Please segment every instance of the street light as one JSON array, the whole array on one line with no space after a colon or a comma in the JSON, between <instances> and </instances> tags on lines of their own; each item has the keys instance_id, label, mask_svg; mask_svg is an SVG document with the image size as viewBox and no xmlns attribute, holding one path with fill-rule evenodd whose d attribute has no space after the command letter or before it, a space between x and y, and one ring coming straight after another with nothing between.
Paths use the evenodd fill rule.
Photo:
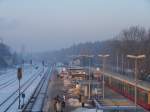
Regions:
<instances>
[{"instance_id":1,"label":"street light","mask_svg":"<svg viewBox=\"0 0 150 112\"><path fill-rule=\"evenodd\" d=\"M102 72L103 76L102 79L103 77L102 81L103 79L102 85L102 87L103 91L102 89L103 95L103 101L105 97L104 98L105 86L104 77L105 65L106 58L110 56L109 54L105 54L101 55L101 54L97 56L101 57L103 60L103 68Z\"/></svg>"},{"instance_id":2,"label":"street light","mask_svg":"<svg viewBox=\"0 0 150 112\"><path fill-rule=\"evenodd\" d=\"M135 61L135 72L134 70L135 74L135 80L134 78L135 84L135 93L134 98L135 96L134 100L135 98L135 106L137 106L137 74L138 76L137 71L137 63L138 59L141 59L146 58L146 55L127 55L127 58L134 59Z\"/></svg>"},{"instance_id":3,"label":"street light","mask_svg":"<svg viewBox=\"0 0 150 112\"><path fill-rule=\"evenodd\" d=\"M117 52L117 73L119 69L119 65L118 67L119 63L119 59L118 54Z\"/></svg>"},{"instance_id":4,"label":"street light","mask_svg":"<svg viewBox=\"0 0 150 112\"><path fill-rule=\"evenodd\" d=\"M89 98L90 100L91 92L91 86L90 88L91 84L91 80L90 76L91 72L90 71L91 67L91 63L90 58L94 57L92 56L94 55L90 55L86 56L89 58Z\"/></svg>"},{"instance_id":5,"label":"street light","mask_svg":"<svg viewBox=\"0 0 150 112\"><path fill-rule=\"evenodd\" d=\"M137 59L145 58L147 56L143 55L137 55L139 56L131 55L127 55L128 58Z\"/></svg>"},{"instance_id":6,"label":"street light","mask_svg":"<svg viewBox=\"0 0 150 112\"><path fill-rule=\"evenodd\" d=\"M90 83L90 69L91 67L90 58L93 58L95 56L93 55L80 55L77 57L85 57L89 58L89 72L88 70L89 74L89 96L88 96L90 100L90 95L91 97L90 92L91 88L90 87L91 83L90 85L91 81Z\"/></svg>"}]
</instances>

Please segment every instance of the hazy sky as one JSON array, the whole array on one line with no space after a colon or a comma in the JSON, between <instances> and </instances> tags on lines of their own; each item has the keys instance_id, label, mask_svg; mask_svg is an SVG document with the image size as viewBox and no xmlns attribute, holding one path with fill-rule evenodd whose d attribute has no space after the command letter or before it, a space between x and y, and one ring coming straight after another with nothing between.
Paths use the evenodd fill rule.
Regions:
<instances>
[{"instance_id":1,"label":"hazy sky","mask_svg":"<svg viewBox=\"0 0 150 112\"><path fill-rule=\"evenodd\" d=\"M3 41L18 51L23 44L28 51L45 51L67 47L75 43L90 41L102 40L106 39L111 38L117 34L123 29L135 25L139 25L149 29L150 25L150 0L0 0L0 36L5 40Z\"/></svg>"}]
</instances>

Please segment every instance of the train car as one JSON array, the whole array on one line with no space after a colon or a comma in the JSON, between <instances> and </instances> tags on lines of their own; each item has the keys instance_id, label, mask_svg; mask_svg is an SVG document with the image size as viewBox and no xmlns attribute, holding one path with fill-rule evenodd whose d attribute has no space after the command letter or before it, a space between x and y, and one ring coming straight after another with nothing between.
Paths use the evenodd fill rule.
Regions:
<instances>
[{"instance_id":1,"label":"train car","mask_svg":"<svg viewBox=\"0 0 150 112\"><path fill-rule=\"evenodd\" d=\"M121 94L134 102L135 86L134 82L132 82L124 78L118 77L119 76L115 76L108 74L106 75L105 76L105 82L106 86L107 86L117 92ZM148 87L146 87L142 85L138 84L137 87L137 104L138 104L144 108L148 110L150 110L150 88Z\"/></svg>"}]
</instances>

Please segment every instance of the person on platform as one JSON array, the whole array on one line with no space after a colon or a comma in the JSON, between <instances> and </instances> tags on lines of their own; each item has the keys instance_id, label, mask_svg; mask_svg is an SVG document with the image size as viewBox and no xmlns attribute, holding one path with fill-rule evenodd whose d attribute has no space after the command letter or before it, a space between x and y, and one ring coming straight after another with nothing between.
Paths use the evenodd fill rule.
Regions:
<instances>
[{"instance_id":1,"label":"person on platform","mask_svg":"<svg viewBox=\"0 0 150 112\"><path fill-rule=\"evenodd\" d=\"M84 107L85 107L85 99L83 95L81 97L81 106Z\"/></svg>"},{"instance_id":2,"label":"person on platform","mask_svg":"<svg viewBox=\"0 0 150 112\"><path fill-rule=\"evenodd\" d=\"M60 101L57 101L56 106L56 112L61 112L61 105Z\"/></svg>"},{"instance_id":3,"label":"person on platform","mask_svg":"<svg viewBox=\"0 0 150 112\"><path fill-rule=\"evenodd\" d=\"M55 97L54 99L54 104L53 102L54 108L54 112L57 112L57 106L56 108L57 101Z\"/></svg>"},{"instance_id":4,"label":"person on platform","mask_svg":"<svg viewBox=\"0 0 150 112\"><path fill-rule=\"evenodd\" d=\"M61 111L61 112L65 112L65 103L64 99L61 103L61 108L62 106Z\"/></svg>"}]
</instances>

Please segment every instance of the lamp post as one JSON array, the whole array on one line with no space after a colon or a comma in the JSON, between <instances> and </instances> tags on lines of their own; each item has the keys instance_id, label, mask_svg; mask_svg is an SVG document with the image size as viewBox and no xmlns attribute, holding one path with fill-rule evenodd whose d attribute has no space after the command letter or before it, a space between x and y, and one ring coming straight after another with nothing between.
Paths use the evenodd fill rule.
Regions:
<instances>
[{"instance_id":1,"label":"lamp post","mask_svg":"<svg viewBox=\"0 0 150 112\"><path fill-rule=\"evenodd\" d=\"M127 55L128 58L133 59L134 59L135 67L134 73L135 75L134 82L135 80L135 96L134 94L135 99L134 97L135 103L136 108L137 106L137 80L138 72L138 68L136 67L138 67L137 63L138 59L142 59L146 57L145 55Z\"/></svg>"},{"instance_id":2,"label":"lamp post","mask_svg":"<svg viewBox=\"0 0 150 112\"><path fill-rule=\"evenodd\" d=\"M102 90L103 94L102 92L103 97L103 101L105 97L104 98L105 88L104 75L105 68L105 64L106 58L110 56L109 54L102 54L104 55L99 54L101 55L97 55L102 58L103 62L102 61L103 65L102 75L103 73L102 77L102 81L103 79L102 84Z\"/></svg>"},{"instance_id":3,"label":"lamp post","mask_svg":"<svg viewBox=\"0 0 150 112\"><path fill-rule=\"evenodd\" d=\"M121 61L122 61L121 64L121 73L124 74L124 55L122 53L121 58L122 58Z\"/></svg>"},{"instance_id":4,"label":"lamp post","mask_svg":"<svg viewBox=\"0 0 150 112\"><path fill-rule=\"evenodd\" d=\"M90 78L91 70L90 72L91 67L91 63L90 58L94 57L92 56L94 55L90 55L86 56L89 58L89 100L91 95L90 93L91 91L91 86L90 88L91 84L91 76Z\"/></svg>"},{"instance_id":5,"label":"lamp post","mask_svg":"<svg viewBox=\"0 0 150 112\"><path fill-rule=\"evenodd\" d=\"M87 57L89 62L88 63L89 67L88 65L89 72L88 70L89 74L89 80L88 78L89 82L89 92L88 97L90 100L91 93L90 95L91 86L90 88L91 82L90 83L91 79L90 76L91 70L90 72L91 67L91 63L90 58L93 58L95 56L91 55L79 55L79 57Z\"/></svg>"},{"instance_id":6,"label":"lamp post","mask_svg":"<svg viewBox=\"0 0 150 112\"><path fill-rule=\"evenodd\" d=\"M119 62L118 59L119 61L118 52L117 54L117 74L119 69L119 68L118 64L119 66Z\"/></svg>"}]
</instances>

